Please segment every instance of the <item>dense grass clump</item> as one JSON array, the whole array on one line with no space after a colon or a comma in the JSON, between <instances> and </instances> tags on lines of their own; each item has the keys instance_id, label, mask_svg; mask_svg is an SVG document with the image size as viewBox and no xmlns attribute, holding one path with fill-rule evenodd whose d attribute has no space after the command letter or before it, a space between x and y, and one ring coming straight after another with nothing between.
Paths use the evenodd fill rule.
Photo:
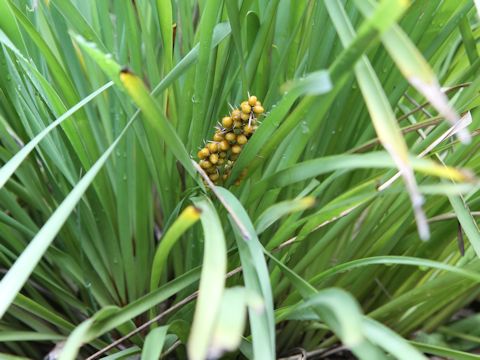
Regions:
<instances>
[{"instance_id":1,"label":"dense grass clump","mask_svg":"<svg viewBox=\"0 0 480 360\"><path fill-rule=\"evenodd\" d=\"M244 358L266 360L305 354L307 358L424 359L431 355L457 359L478 359L480 319L476 311L480 294L479 169L479 16L473 1L389 0L178 0L95 1L73 0L0 0L0 358L10 359L159 359Z\"/></svg>"}]
</instances>

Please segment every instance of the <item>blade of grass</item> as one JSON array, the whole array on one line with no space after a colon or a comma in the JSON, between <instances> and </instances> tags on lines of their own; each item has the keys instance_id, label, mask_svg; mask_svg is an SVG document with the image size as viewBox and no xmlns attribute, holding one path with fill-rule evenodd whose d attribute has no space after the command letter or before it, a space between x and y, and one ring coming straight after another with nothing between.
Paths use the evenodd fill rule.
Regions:
<instances>
[{"instance_id":1,"label":"blade of grass","mask_svg":"<svg viewBox=\"0 0 480 360\"><path fill-rule=\"evenodd\" d=\"M225 240L220 220L210 200L204 197L192 199L196 207L201 210L201 220L204 233L204 241L205 247L204 251L202 271L199 288L199 293L196 307L191 330L187 347L189 358L202 360L207 358L208 351L212 338L215 322L217 319L220 304L225 285L225 277L227 265L226 250Z\"/></svg>"},{"instance_id":2,"label":"blade of grass","mask_svg":"<svg viewBox=\"0 0 480 360\"><path fill-rule=\"evenodd\" d=\"M362 332L362 315L360 307L350 294L341 289L332 288L323 290L319 292L306 281L265 250L265 254L279 267L302 297L304 302L297 307L291 309L297 311L305 308L310 308L339 336L343 343L351 349L353 353L361 359L387 359L381 351L366 340ZM289 313L284 313L285 317Z\"/></svg>"},{"instance_id":3,"label":"blade of grass","mask_svg":"<svg viewBox=\"0 0 480 360\"><path fill-rule=\"evenodd\" d=\"M447 96L441 89L437 79L432 69L419 51L399 26L394 25L382 35L382 42L404 76L439 112L447 120L454 126L460 119L453 108L449 105ZM369 16L374 12L375 8L372 1L360 1L356 0L355 3L365 16ZM462 129L458 134L460 140L465 143L470 142L471 138L469 133L466 129Z\"/></svg>"},{"instance_id":4,"label":"blade of grass","mask_svg":"<svg viewBox=\"0 0 480 360\"><path fill-rule=\"evenodd\" d=\"M245 288L239 287L227 288L223 295L218 318L215 326L211 345L209 351L209 356L213 358L220 358L224 352L231 352L235 350L239 347L245 327L246 319L246 313L247 305L252 306L255 310L259 312L263 311L263 300L247 293Z\"/></svg>"},{"instance_id":5,"label":"blade of grass","mask_svg":"<svg viewBox=\"0 0 480 360\"><path fill-rule=\"evenodd\" d=\"M362 323L362 327L365 334L369 340L383 348L386 351L393 355L398 359L403 360L427 360L427 357L423 356L419 351L403 338L387 327L378 322L367 317L364 317Z\"/></svg>"},{"instance_id":6,"label":"blade of grass","mask_svg":"<svg viewBox=\"0 0 480 360\"><path fill-rule=\"evenodd\" d=\"M141 356L141 360L159 360L164 346L165 338L167 334L168 326L162 326L157 328L156 328L149 333L146 337Z\"/></svg>"},{"instance_id":7,"label":"blade of grass","mask_svg":"<svg viewBox=\"0 0 480 360\"><path fill-rule=\"evenodd\" d=\"M390 158L386 152L372 152L367 154L347 155L335 155L322 158L305 161L279 171L271 175L257 183L251 193L249 198L253 199L259 196L267 189L271 188L282 187L326 173L337 170L348 170L364 168L390 168L395 166L396 162ZM409 159L413 168L426 174L462 181L468 181L472 178L468 173L452 168L441 166L430 160L411 157Z\"/></svg>"},{"instance_id":8,"label":"blade of grass","mask_svg":"<svg viewBox=\"0 0 480 360\"><path fill-rule=\"evenodd\" d=\"M156 250L152 264L152 268L150 280L150 291L155 290L161 278L162 272L166 265L166 260L173 246L182 235L186 231L198 221L201 217L200 210L192 206L188 206L180 215L167 231L160 241L160 243Z\"/></svg>"},{"instance_id":9,"label":"blade of grass","mask_svg":"<svg viewBox=\"0 0 480 360\"><path fill-rule=\"evenodd\" d=\"M249 308L249 316L251 327L254 354L255 358L268 359L275 359L275 333L273 307L273 299L268 270L265 259L262 252L263 247L259 241L253 225L247 213L237 198L230 192L224 188L217 187L217 191L224 200L231 208L248 233L249 237L245 238L240 234L237 222L230 219L230 221L235 230L235 237L242 265L246 288L255 294L262 297L265 305L264 313L260 314Z\"/></svg>"},{"instance_id":10,"label":"blade of grass","mask_svg":"<svg viewBox=\"0 0 480 360\"><path fill-rule=\"evenodd\" d=\"M0 293L7 294L0 299L0 318L2 317L41 259L82 197L104 165L135 119L132 118L116 139L94 164L85 175L67 196L38 232L18 258L0 282Z\"/></svg>"},{"instance_id":11,"label":"blade of grass","mask_svg":"<svg viewBox=\"0 0 480 360\"><path fill-rule=\"evenodd\" d=\"M457 360L476 360L480 359L480 355L471 354L453 349L448 348L419 342L415 341L410 341L410 344L414 346L425 353L444 357L451 358Z\"/></svg>"},{"instance_id":12,"label":"blade of grass","mask_svg":"<svg viewBox=\"0 0 480 360\"><path fill-rule=\"evenodd\" d=\"M207 70L209 68L212 50L211 47L215 23L219 14L223 7L223 0L212 0L207 2L200 21L198 33L199 35L199 54L197 70L195 74L193 100L193 116L190 128L190 149L200 144L202 133L200 130L207 110L208 86L207 88L209 73Z\"/></svg>"},{"instance_id":13,"label":"blade of grass","mask_svg":"<svg viewBox=\"0 0 480 360\"><path fill-rule=\"evenodd\" d=\"M255 226L256 232L259 236L263 232L275 222L284 216L290 213L304 210L309 208L313 206L315 202L315 198L311 197L304 197L302 198L280 202L267 208L257 219L255 222Z\"/></svg>"},{"instance_id":14,"label":"blade of grass","mask_svg":"<svg viewBox=\"0 0 480 360\"><path fill-rule=\"evenodd\" d=\"M329 277L360 267L382 264L389 265L389 264L413 266L420 268L429 268L447 271L463 276L477 282L480 282L480 275L473 271L431 260L413 257L403 256L377 256L379 257L374 257L359 259L337 265L318 274L309 280L313 284L317 284Z\"/></svg>"},{"instance_id":15,"label":"blade of grass","mask_svg":"<svg viewBox=\"0 0 480 360\"><path fill-rule=\"evenodd\" d=\"M30 153L40 142L43 139L54 129L78 110L95 98L104 91L112 86L114 82L109 82L98 89L85 98L67 111L38 134L31 140L4 165L0 169L0 190L8 180L27 157Z\"/></svg>"}]
</instances>

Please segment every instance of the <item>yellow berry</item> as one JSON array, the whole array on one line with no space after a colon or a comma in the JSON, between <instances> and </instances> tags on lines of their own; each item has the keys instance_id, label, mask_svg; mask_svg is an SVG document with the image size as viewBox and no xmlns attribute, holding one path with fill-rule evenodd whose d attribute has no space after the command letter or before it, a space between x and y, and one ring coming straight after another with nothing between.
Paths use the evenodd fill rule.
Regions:
<instances>
[{"instance_id":1,"label":"yellow berry","mask_svg":"<svg viewBox=\"0 0 480 360\"><path fill-rule=\"evenodd\" d=\"M248 104L242 104L241 108L242 112L246 114L250 114L251 110L251 106L247 103Z\"/></svg>"},{"instance_id":2,"label":"yellow berry","mask_svg":"<svg viewBox=\"0 0 480 360\"><path fill-rule=\"evenodd\" d=\"M226 158L227 155L226 152L223 151L219 153L220 158Z\"/></svg>"},{"instance_id":3,"label":"yellow berry","mask_svg":"<svg viewBox=\"0 0 480 360\"><path fill-rule=\"evenodd\" d=\"M239 145L243 145L247 143L248 140L246 136L242 134L237 136L237 142Z\"/></svg>"},{"instance_id":4,"label":"yellow berry","mask_svg":"<svg viewBox=\"0 0 480 360\"><path fill-rule=\"evenodd\" d=\"M201 160L199 164L200 164L200 165L203 169L207 169L212 167L212 163L208 162L210 161L205 160Z\"/></svg>"},{"instance_id":5,"label":"yellow berry","mask_svg":"<svg viewBox=\"0 0 480 360\"><path fill-rule=\"evenodd\" d=\"M218 144L214 142L211 142L207 144L207 147L210 152L210 153L214 153L218 152Z\"/></svg>"},{"instance_id":6,"label":"yellow berry","mask_svg":"<svg viewBox=\"0 0 480 360\"><path fill-rule=\"evenodd\" d=\"M225 135L225 138L228 142L233 143L236 141L236 135L234 133L230 132Z\"/></svg>"},{"instance_id":7,"label":"yellow berry","mask_svg":"<svg viewBox=\"0 0 480 360\"><path fill-rule=\"evenodd\" d=\"M216 132L213 137L213 141L218 142L220 142L224 139L224 135L222 133Z\"/></svg>"},{"instance_id":8,"label":"yellow berry","mask_svg":"<svg viewBox=\"0 0 480 360\"><path fill-rule=\"evenodd\" d=\"M231 149L232 153L234 154L238 154L240 153L242 149L240 145L233 145Z\"/></svg>"},{"instance_id":9,"label":"yellow berry","mask_svg":"<svg viewBox=\"0 0 480 360\"><path fill-rule=\"evenodd\" d=\"M235 120L234 125L233 127L236 128L240 128L242 126L242 122L240 121L236 121Z\"/></svg>"},{"instance_id":10,"label":"yellow berry","mask_svg":"<svg viewBox=\"0 0 480 360\"><path fill-rule=\"evenodd\" d=\"M199 159L204 159L210 155L210 151L206 148L204 148L200 150L197 154Z\"/></svg>"},{"instance_id":11,"label":"yellow berry","mask_svg":"<svg viewBox=\"0 0 480 360\"><path fill-rule=\"evenodd\" d=\"M256 101L255 106L262 106L262 103L260 101Z\"/></svg>"},{"instance_id":12,"label":"yellow berry","mask_svg":"<svg viewBox=\"0 0 480 360\"><path fill-rule=\"evenodd\" d=\"M217 172L217 168L214 166L211 167L207 169L206 168L206 172L209 174L212 174Z\"/></svg>"},{"instance_id":13,"label":"yellow berry","mask_svg":"<svg viewBox=\"0 0 480 360\"><path fill-rule=\"evenodd\" d=\"M264 108L261 106L254 106L253 109L254 113L257 114L262 114L264 112Z\"/></svg>"},{"instance_id":14,"label":"yellow berry","mask_svg":"<svg viewBox=\"0 0 480 360\"><path fill-rule=\"evenodd\" d=\"M213 181L215 181L219 179L219 175L220 174L217 173L209 175L210 179Z\"/></svg>"},{"instance_id":15,"label":"yellow berry","mask_svg":"<svg viewBox=\"0 0 480 360\"><path fill-rule=\"evenodd\" d=\"M222 125L226 128L230 128L232 126L233 122L232 118L227 116L222 119Z\"/></svg>"},{"instance_id":16,"label":"yellow berry","mask_svg":"<svg viewBox=\"0 0 480 360\"><path fill-rule=\"evenodd\" d=\"M234 110L233 110L231 114L231 118L235 121L236 120L240 120L241 113L240 110L236 109Z\"/></svg>"},{"instance_id":17,"label":"yellow berry","mask_svg":"<svg viewBox=\"0 0 480 360\"><path fill-rule=\"evenodd\" d=\"M225 151L229 150L230 146L229 142L226 140L222 140L219 144L219 146L220 150L224 152Z\"/></svg>"},{"instance_id":18,"label":"yellow berry","mask_svg":"<svg viewBox=\"0 0 480 360\"><path fill-rule=\"evenodd\" d=\"M219 158L217 164L219 165L223 165L225 161L225 159L223 158Z\"/></svg>"},{"instance_id":19,"label":"yellow berry","mask_svg":"<svg viewBox=\"0 0 480 360\"><path fill-rule=\"evenodd\" d=\"M250 96L248 100L248 104L253 107L254 106L256 105L257 101L257 97L255 96Z\"/></svg>"},{"instance_id":20,"label":"yellow berry","mask_svg":"<svg viewBox=\"0 0 480 360\"><path fill-rule=\"evenodd\" d=\"M241 116L241 120L245 121L249 120L250 116L250 114L248 113L242 113Z\"/></svg>"},{"instance_id":21,"label":"yellow berry","mask_svg":"<svg viewBox=\"0 0 480 360\"><path fill-rule=\"evenodd\" d=\"M249 135L253 133L254 131L253 126L246 124L248 125L245 125L243 129L244 133L244 134Z\"/></svg>"},{"instance_id":22,"label":"yellow berry","mask_svg":"<svg viewBox=\"0 0 480 360\"><path fill-rule=\"evenodd\" d=\"M212 164L216 164L218 162L219 156L216 154L211 154L209 158L209 160Z\"/></svg>"}]
</instances>

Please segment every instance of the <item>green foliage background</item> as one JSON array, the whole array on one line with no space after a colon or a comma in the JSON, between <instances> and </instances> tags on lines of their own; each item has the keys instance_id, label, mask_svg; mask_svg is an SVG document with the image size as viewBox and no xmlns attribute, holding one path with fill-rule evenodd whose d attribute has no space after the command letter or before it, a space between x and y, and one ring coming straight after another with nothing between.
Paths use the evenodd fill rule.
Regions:
<instances>
[{"instance_id":1,"label":"green foliage background","mask_svg":"<svg viewBox=\"0 0 480 360\"><path fill-rule=\"evenodd\" d=\"M125 1L41 0L0 0L0 347L4 359L39 359L49 353L54 358L156 359L162 354L175 358L203 359L213 357L275 359L303 349L311 356L336 350L341 343L360 359L423 359L429 353L457 359L477 359L472 352L480 344L479 316L466 308L477 300L480 290L480 236L476 219L480 202L478 171L479 38L478 13L473 1L339 0L147 0ZM223 186L207 190L194 163L198 149L213 133L216 123L250 94L258 96L267 112L257 132L244 147L230 178ZM233 181L246 168L248 177L235 187Z\"/></svg>"}]
</instances>

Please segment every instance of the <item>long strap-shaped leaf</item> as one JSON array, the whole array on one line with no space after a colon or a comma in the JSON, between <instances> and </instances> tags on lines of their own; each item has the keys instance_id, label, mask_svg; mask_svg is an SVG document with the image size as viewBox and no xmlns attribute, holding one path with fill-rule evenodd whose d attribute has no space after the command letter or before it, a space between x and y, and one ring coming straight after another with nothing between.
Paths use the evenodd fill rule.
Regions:
<instances>
[{"instance_id":1,"label":"long strap-shaped leaf","mask_svg":"<svg viewBox=\"0 0 480 360\"><path fill-rule=\"evenodd\" d=\"M136 118L135 114L130 120L117 138L91 168L74 188L52 215L33 239L8 272L2 279L0 283L0 293L5 295L0 300L0 318L2 317L34 269L49 246L52 242L88 187L92 182L124 135ZM198 54L198 49L194 48L172 71L154 91L158 92L164 89L167 85L167 83L173 81L179 74L177 67L181 65L182 70L192 64ZM229 27L224 24L218 24L216 29L214 45L216 46L230 31Z\"/></svg>"},{"instance_id":2,"label":"long strap-shaped leaf","mask_svg":"<svg viewBox=\"0 0 480 360\"><path fill-rule=\"evenodd\" d=\"M207 197L193 199L194 205L202 211L201 220L204 231L204 255L200 282L198 299L188 344L188 350L189 358L193 360L202 360L208 358L209 347L217 318L225 285L225 278L227 266L226 245L221 223L216 211L211 202Z\"/></svg>"},{"instance_id":3,"label":"long strap-shaped leaf","mask_svg":"<svg viewBox=\"0 0 480 360\"><path fill-rule=\"evenodd\" d=\"M237 222L231 221L234 228L245 280L246 288L262 297L264 302L264 314L259 314L252 309L249 309L249 315L252 332L253 346L255 358L268 360L275 358L275 330L273 308L273 298L268 269L263 253L263 247L259 240L254 227L246 211L240 202L232 193L225 189L220 187L215 187L218 193L234 212L238 219L243 225L249 236L247 241L242 235L238 228Z\"/></svg>"},{"instance_id":4,"label":"long strap-shaped leaf","mask_svg":"<svg viewBox=\"0 0 480 360\"><path fill-rule=\"evenodd\" d=\"M355 66L355 74L366 103L368 109L375 129L382 144L393 158L403 177L412 202L415 216L420 237L423 239L429 239L430 233L425 214L422 208L423 198L419 191L408 155L408 151L407 146L403 138L392 109L377 77L367 57L363 56ZM338 0L334 0L325 2L326 7L342 42L345 47L354 39L355 32L341 4ZM382 7L391 5L397 7L402 6L403 2L393 0L382 3Z\"/></svg>"},{"instance_id":5,"label":"long strap-shaped leaf","mask_svg":"<svg viewBox=\"0 0 480 360\"><path fill-rule=\"evenodd\" d=\"M375 39L402 14L405 6L392 8L386 6L378 7L372 17L363 23L355 37L342 51L328 70L328 74L324 71L317 71L300 80L296 80L285 89L288 91L270 112L258 130L241 153L226 184L231 185L243 169L248 166L250 173L260 165L278 146L304 118L304 113L318 101L322 101L326 104L334 99L344 84L345 79L350 73L352 67ZM327 97L318 98L313 96L306 96L290 115L286 117L290 108L300 95L318 95L330 92ZM376 19L382 19L382 29L376 23ZM316 122L320 121L322 117L319 113ZM318 126L311 123L312 129ZM324 112L329 107L325 104Z\"/></svg>"},{"instance_id":6,"label":"long strap-shaped leaf","mask_svg":"<svg viewBox=\"0 0 480 360\"><path fill-rule=\"evenodd\" d=\"M328 324L328 325L342 341L346 345L361 359L386 359L386 357L374 344L378 345L399 359L406 360L414 359L419 360L426 360L424 356L413 348L409 343L391 330L370 318L363 316L360 306L350 294L341 289L332 288L319 291L280 261L273 256L265 250L266 255L277 264L303 298L304 302L291 308L293 312L302 309L311 308L317 316ZM281 314L284 316L289 312Z\"/></svg>"},{"instance_id":7,"label":"long strap-shaped leaf","mask_svg":"<svg viewBox=\"0 0 480 360\"><path fill-rule=\"evenodd\" d=\"M4 166L0 168L0 190L8 180L31 152L40 142L43 139L54 129L78 110L84 106L104 91L113 85L113 81L111 81L106 84L89 95L67 111L38 134L8 161Z\"/></svg>"},{"instance_id":8,"label":"long strap-shaped leaf","mask_svg":"<svg viewBox=\"0 0 480 360\"><path fill-rule=\"evenodd\" d=\"M305 161L281 170L269 176L256 184L250 194L250 198L255 198L262 194L266 189L286 186L290 184L337 170L350 170L364 168L390 168L395 166L394 160L385 152L371 152L371 153L360 155L336 155L315 159ZM410 163L413 168L423 173L462 181L469 180L469 174L450 167L445 167L427 159L422 159L410 157Z\"/></svg>"},{"instance_id":9,"label":"long strap-shaped leaf","mask_svg":"<svg viewBox=\"0 0 480 360\"><path fill-rule=\"evenodd\" d=\"M405 77L439 112L448 121L454 126L461 120L453 108L449 105L447 96L441 89L435 74L420 52L401 28L401 27L395 24L381 36L382 42L388 52L397 65L399 69ZM355 0L356 5L365 16L371 16L375 10L375 6L372 0ZM471 137L467 129L462 128L457 134L460 140L467 143L470 141Z\"/></svg>"},{"instance_id":10,"label":"long strap-shaped leaf","mask_svg":"<svg viewBox=\"0 0 480 360\"><path fill-rule=\"evenodd\" d=\"M83 195L102 168L135 119L133 117L115 140L83 177L54 212L19 257L0 282L0 293L2 296L0 299L0 319L4 315L9 306L49 247Z\"/></svg>"}]
</instances>

